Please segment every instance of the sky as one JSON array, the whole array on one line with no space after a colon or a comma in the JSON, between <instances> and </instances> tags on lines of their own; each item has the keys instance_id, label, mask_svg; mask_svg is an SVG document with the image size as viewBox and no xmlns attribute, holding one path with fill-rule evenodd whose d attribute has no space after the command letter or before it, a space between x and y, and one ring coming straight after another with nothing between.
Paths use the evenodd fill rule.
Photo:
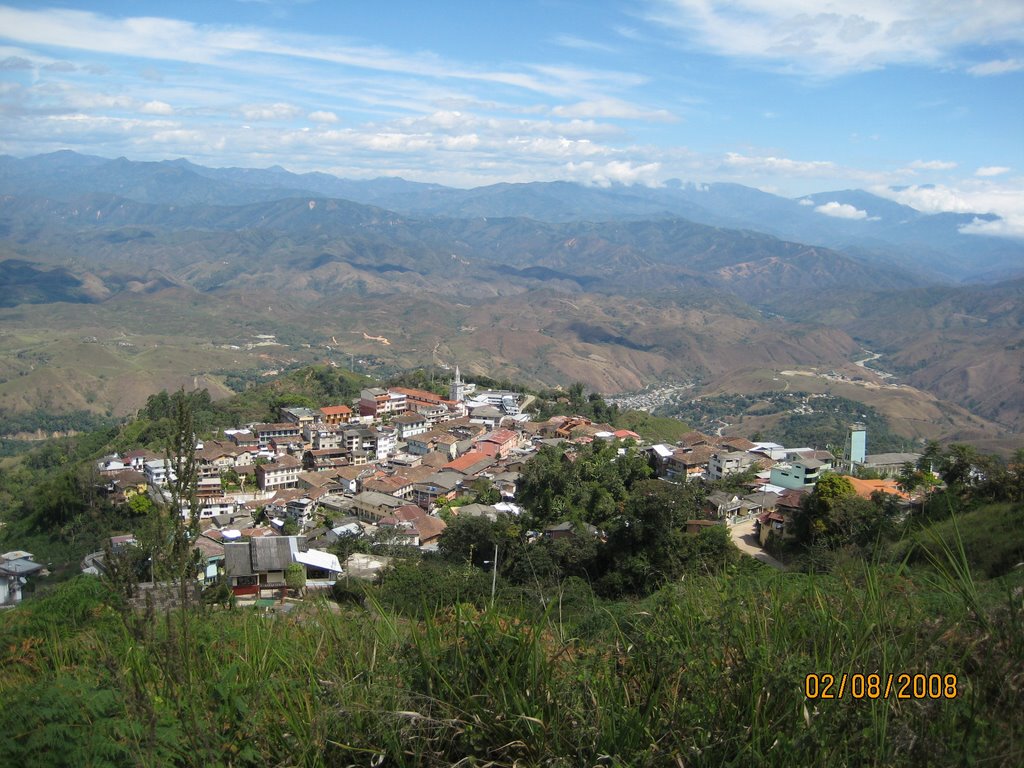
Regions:
<instances>
[{"instance_id":1,"label":"sky","mask_svg":"<svg viewBox=\"0 0 1024 768\"><path fill-rule=\"evenodd\" d=\"M138 160L185 158L207 166L284 167L294 172L321 171L352 179L392 176L459 187L559 179L604 186L616 183L658 186L668 180L735 182L791 197L859 187L926 211L995 212L1003 219L976 225L979 232L1024 237L1024 2L1017 0L498 0L374 3L363 0L124 0L69 2L0 2L0 153L21 157L59 150ZM858 218L861 212L822 206L821 214Z\"/></svg>"}]
</instances>

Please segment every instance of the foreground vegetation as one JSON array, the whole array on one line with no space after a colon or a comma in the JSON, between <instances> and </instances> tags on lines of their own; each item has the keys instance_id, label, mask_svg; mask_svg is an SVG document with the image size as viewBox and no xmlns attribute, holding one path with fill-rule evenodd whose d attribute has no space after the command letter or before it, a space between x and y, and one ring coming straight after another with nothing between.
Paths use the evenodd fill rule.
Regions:
<instances>
[{"instance_id":1,"label":"foreground vegetation","mask_svg":"<svg viewBox=\"0 0 1024 768\"><path fill-rule=\"evenodd\" d=\"M1019 765L1024 757L1020 660L1024 654L1024 617L1019 580L983 585L961 576L955 559L921 573L871 564L829 576L774 573L751 562L689 576L640 602L601 602L577 579L566 580L543 607L524 593L500 592L494 608L486 608L486 591L470 587L415 617L413 581L367 589L362 604L307 603L289 614L265 616L250 609L200 609L164 614L123 612L101 582L82 577L6 617L0 630L0 695L18 703L18 717L0 740L0 763L58 766L275 765L537 765ZM805 695L806 674L956 674L955 698L812 700Z\"/></svg>"},{"instance_id":2,"label":"foreground vegetation","mask_svg":"<svg viewBox=\"0 0 1024 768\"><path fill-rule=\"evenodd\" d=\"M376 584L341 582L324 598L291 602L269 614L235 605L221 587L197 602L178 589L183 609L128 604L138 574L114 566L105 580L79 576L55 585L77 567L76 553L120 527L153 541L172 541L172 550L151 566L159 581L190 572L188 532L162 528L153 504L114 507L96 494L90 461L112 448L170 443L173 455L187 455L191 436L283 404L319 404L359 384L343 373L298 371L284 387L255 389L222 406L200 393L153 396L137 421L36 448L0 480L6 523L0 537L62 559L66 569L16 610L0 615L0 695L17 704L17 716L0 737L0 764L74 766L453 765L523 766L834 765L1019 765L1024 763L1024 567L1024 456L1007 465L962 446L929 446L919 466L907 466L899 482L908 489L943 487L907 515L888 497L862 499L836 474L821 481L796 517L791 572L777 572L739 555L722 525L686 535L710 487L652 481L647 463L630 445L596 443L574 448L570 457L546 447L524 470L518 498L525 510L518 520L452 519L435 556L407 550ZM806 676L880 675L880 683L822 697ZM541 398L546 408L607 407L575 389ZM564 520L576 524L570 537L532 541L529 532ZM917 690L884 682L902 673L941 683ZM482 483L474 491L481 500L494 490Z\"/></svg>"}]
</instances>

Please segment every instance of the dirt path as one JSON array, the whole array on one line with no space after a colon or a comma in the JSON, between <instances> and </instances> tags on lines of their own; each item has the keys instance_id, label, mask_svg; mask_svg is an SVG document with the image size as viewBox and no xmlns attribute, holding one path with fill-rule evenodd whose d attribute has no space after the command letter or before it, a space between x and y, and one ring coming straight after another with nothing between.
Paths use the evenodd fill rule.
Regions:
<instances>
[{"instance_id":1,"label":"dirt path","mask_svg":"<svg viewBox=\"0 0 1024 768\"><path fill-rule=\"evenodd\" d=\"M763 550L760 546L754 534L754 518L740 523L730 527L730 534L734 543L741 552L756 559L769 566L781 570L785 570L785 565Z\"/></svg>"}]
</instances>

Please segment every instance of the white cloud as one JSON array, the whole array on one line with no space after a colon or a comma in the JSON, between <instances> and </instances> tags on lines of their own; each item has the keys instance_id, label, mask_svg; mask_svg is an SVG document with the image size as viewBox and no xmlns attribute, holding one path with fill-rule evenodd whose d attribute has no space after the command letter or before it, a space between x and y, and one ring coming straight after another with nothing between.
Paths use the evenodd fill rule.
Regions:
<instances>
[{"instance_id":1,"label":"white cloud","mask_svg":"<svg viewBox=\"0 0 1024 768\"><path fill-rule=\"evenodd\" d=\"M771 156L763 157L754 157L742 155L734 152L728 152L725 157L723 164L728 167L749 171L798 176L819 176L832 174L836 169L835 163L828 161L802 161Z\"/></svg>"},{"instance_id":2,"label":"white cloud","mask_svg":"<svg viewBox=\"0 0 1024 768\"><path fill-rule=\"evenodd\" d=\"M944 170L950 170L956 168L958 164L956 162L935 160L929 161L916 160L911 163L909 167L915 169L939 171Z\"/></svg>"},{"instance_id":3,"label":"white cloud","mask_svg":"<svg viewBox=\"0 0 1024 768\"><path fill-rule=\"evenodd\" d=\"M877 187L870 191L926 213L938 213L942 212L992 214L1001 217L996 222L977 219L961 228L962 232L970 234L986 234L1002 236L1024 237L1024 181L1017 179L1013 184L1001 185L979 179L963 181L959 187L940 185L912 186L899 188Z\"/></svg>"},{"instance_id":4,"label":"white cloud","mask_svg":"<svg viewBox=\"0 0 1024 768\"><path fill-rule=\"evenodd\" d=\"M995 60L986 62L969 67L967 71L971 74L978 76L987 76L1000 75L1018 71L1024 70L1024 60L1018 59L1006 59L1004 60Z\"/></svg>"},{"instance_id":5,"label":"white cloud","mask_svg":"<svg viewBox=\"0 0 1024 768\"><path fill-rule=\"evenodd\" d=\"M553 38L552 42L559 46L571 49L603 53L615 53L616 49L609 45L581 38L568 34L562 34Z\"/></svg>"},{"instance_id":6,"label":"white cloud","mask_svg":"<svg viewBox=\"0 0 1024 768\"><path fill-rule=\"evenodd\" d=\"M677 118L666 110L651 110L614 98L605 98L597 100L584 101L556 107L552 110L552 114L562 117L609 118L615 118L663 122L674 122Z\"/></svg>"},{"instance_id":7,"label":"white cloud","mask_svg":"<svg viewBox=\"0 0 1024 768\"><path fill-rule=\"evenodd\" d=\"M353 70L414 77L420 80L463 81L522 89L557 97L598 96L606 87L619 88L642 84L645 79L628 73L563 66L537 65L505 70L496 70L464 65L425 51L410 56L381 47L351 45L334 36L289 34L267 29L206 25L158 17L132 17L117 19L91 12L60 9L24 10L0 6L0 28L5 38L22 43L90 51L105 54L213 65L250 73L254 57L273 62L275 69L311 62L332 64Z\"/></svg>"},{"instance_id":8,"label":"white cloud","mask_svg":"<svg viewBox=\"0 0 1024 768\"><path fill-rule=\"evenodd\" d=\"M832 201L815 207L815 211L824 215L832 217L853 220L863 220L869 218L866 211L858 209L853 205Z\"/></svg>"},{"instance_id":9,"label":"white cloud","mask_svg":"<svg viewBox=\"0 0 1024 768\"><path fill-rule=\"evenodd\" d=\"M241 108L241 113L244 118L251 121L274 120L285 120L297 117L302 112L299 108L293 105L285 103L275 103L262 105L256 104L246 105Z\"/></svg>"},{"instance_id":10,"label":"white cloud","mask_svg":"<svg viewBox=\"0 0 1024 768\"><path fill-rule=\"evenodd\" d=\"M1024 28L1024 5L1017 0L991 0L968 3L944 3L931 0L861 0L854 4L840 0L650 0L648 19L679 31L683 44L721 54L766 62L778 68L815 76L834 76L855 71L866 71L892 64L940 65L949 63L958 51L1002 41L1020 42Z\"/></svg>"},{"instance_id":11,"label":"white cloud","mask_svg":"<svg viewBox=\"0 0 1024 768\"><path fill-rule=\"evenodd\" d=\"M17 56L9 56L0 61L0 71L30 70L34 68L34 64L29 60L23 57Z\"/></svg>"},{"instance_id":12,"label":"white cloud","mask_svg":"<svg viewBox=\"0 0 1024 768\"><path fill-rule=\"evenodd\" d=\"M616 161L607 162L602 164L586 161L580 163L570 162L564 166L568 177L586 184L602 187L608 187L614 184L642 184L646 186L661 186L657 179L662 167L659 163L635 164L628 161Z\"/></svg>"},{"instance_id":13,"label":"white cloud","mask_svg":"<svg viewBox=\"0 0 1024 768\"><path fill-rule=\"evenodd\" d=\"M1007 173L1011 170L1009 167L1001 166L987 166L985 167L979 167L975 172L975 176L982 177L992 177L1002 175Z\"/></svg>"},{"instance_id":14,"label":"white cloud","mask_svg":"<svg viewBox=\"0 0 1024 768\"><path fill-rule=\"evenodd\" d=\"M803 198L798 200L798 204L805 207L814 205L814 201L808 198Z\"/></svg>"},{"instance_id":15,"label":"white cloud","mask_svg":"<svg viewBox=\"0 0 1024 768\"><path fill-rule=\"evenodd\" d=\"M144 114L161 115L168 115L173 114L173 109L169 103L157 100L153 100L143 104L139 109L140 112Z\"/></svg>"},{"instance_id":16,"label":"white cloud","mask_svg":"<svg viewBox=\"0 0 1024 768\"><path fill-rule=\"evenodd\" d=\"M321 123L334 123L338 122L338 117L333 111L314 111L309 113L308 117L311 121Z\"/></svg>"}]
</instances>

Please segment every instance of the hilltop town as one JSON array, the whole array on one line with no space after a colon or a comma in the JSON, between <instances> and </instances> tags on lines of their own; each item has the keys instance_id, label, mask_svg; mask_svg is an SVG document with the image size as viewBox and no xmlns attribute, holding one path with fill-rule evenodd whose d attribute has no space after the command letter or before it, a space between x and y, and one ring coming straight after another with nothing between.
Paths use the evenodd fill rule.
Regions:
<instances>
[{"instance_id":1,"label":"hilltop town","mask_svg":"<svg viewBox=\"0 0 1024 768\"><path fill-rule=\"evenodd\" d=\"M792 539L792 519L823 473L861 474L875 479L849 478L862 498L880 491L905 504L909 498L893 478L919 454L867 454L864 425L851 425L844 457L811 448L689 431L672 444L649 442L636 432L573 413L535 421L535 396L509 390L486 389L464 381L457 367L445 397L425 389L402 386L363 387L357 399L312 407L280 406L278 421L222 430L216 437L196 441L194 449L195 493L180 501L182 518L196 517L197 582L203 585L225 584L237 600L275 599L292 593L284 576L289 566L302 569L304 590L330 587L343 577L374 579L404 547L434 552L450 522L456 519L519 520L524 511L517 497L525 465L542 450L554 451L567 463L597 443L613 448L602 461L611 461L629 451L642 459L650 476L671 484L697 484L710 490L689 513L685 529L693 534L709 526L726 526L740 550L774 566L779 563L764 550L771 540ZM145 504L144 499L172 504L171 487L184 458L137 449L105 456L95 463L104 494L115 504ZM604 536L604 532L567 514L526 535L529 539ZM131 531L112 537L106 547L87 556L81 567L90 574L109 571L108 559L131 551L139 544ZM29 552L13 552L4 567L21 577L35 565Z\"/></svg>"}]
</instances>

